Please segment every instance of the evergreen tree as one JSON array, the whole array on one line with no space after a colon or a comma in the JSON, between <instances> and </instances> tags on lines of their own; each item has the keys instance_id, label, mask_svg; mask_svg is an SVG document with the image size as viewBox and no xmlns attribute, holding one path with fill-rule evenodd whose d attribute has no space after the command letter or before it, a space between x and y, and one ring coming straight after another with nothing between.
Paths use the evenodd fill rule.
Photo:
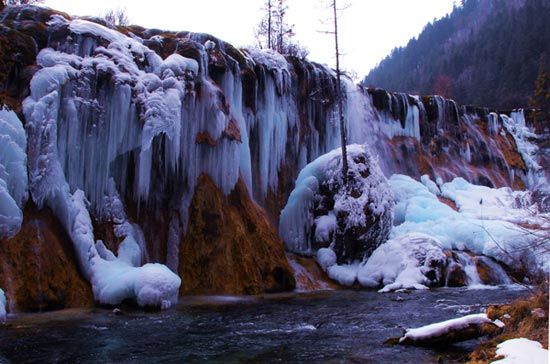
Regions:
<instances>
[{"instance_id":1,"label":"evergreen tree","mask_svg":"<svg viewBox=\"0 0 550 364\"><path fill-rule=\"evenodd\" d=\"M535 88L533 96L529 100L529 106L536 109L535 116L537 119L546 117L550 111L550 75L547 69L544 57L542 56L539 62L539 69L537 78L535 82Z\"/></svg>"}]
</instances>

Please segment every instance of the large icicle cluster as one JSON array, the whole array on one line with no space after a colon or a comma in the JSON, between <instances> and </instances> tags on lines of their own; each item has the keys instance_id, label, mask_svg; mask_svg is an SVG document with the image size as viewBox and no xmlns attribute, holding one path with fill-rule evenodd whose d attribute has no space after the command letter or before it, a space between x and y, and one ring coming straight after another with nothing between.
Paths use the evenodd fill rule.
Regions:
<instances>
[{"instance_id":1,"label":"large icicle cluster","mask_svg":"<svg viewBox=\"0 0 550 364\"><path fill-rule=\"evenodd\" d=\"M339 262L363 261L373 250L387 239L392 223L393 199L385 178L366 147L359 145L348 145L348 160L349 166L348 183L344 184L342 177L342 159L340 147L318 158L306 166L300 173L296 182L296 186L280 216L279 230L288 250L304 254L313 254L320 248L332 248Z\"/></svg>"},{"instance_id":2,"label":"large icicle cluster","mask_svg":"<svg viewBox=\"0 0 550 364\"><path fill-rule=\"evenodd\" d=\"M27 162L26 149L27 143L25 131L21 122L14 112L2 109L0 104L0 238L13 236L18 232L23 220L23 214L22 210L28 197Z\"/></svg>"}]
</instances>

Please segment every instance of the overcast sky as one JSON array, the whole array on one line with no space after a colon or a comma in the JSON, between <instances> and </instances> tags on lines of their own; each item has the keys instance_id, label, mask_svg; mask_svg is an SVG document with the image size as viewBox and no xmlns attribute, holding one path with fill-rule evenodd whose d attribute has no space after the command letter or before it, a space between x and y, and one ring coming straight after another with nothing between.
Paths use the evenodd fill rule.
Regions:
<instances>
[{"instance_id":1,"label":"overcast sky","mask_svg":"<svg viewBox=\"0 0 550 364\"><path fill-rule=\"evenodd\" d=\"M184 30L209 33L236 46L246 46L254 43L254 29L261 16L261 7L265 0L156 0L152 1L136 0L46 0L44 5L75 15L100 15L111 9L124 8L132 24L137 24L145 27L172 30ZM340 19L340 33L341 51L344 55L342 62L345 69L355 71L361 79L395 47L405 45L410 38L418 35L426 23L436 18L441 18L451 11L455 0L339 0L339 3L349 3L349 8L342 12ZM310 52L309 59L334 66L333 38L318 31L330 29L330 25L326 25L322 22L331 16L331 12L327 6L327 0L287 0L289 8L288 22L295 25L295 39L308 48Z\"/></svg>"}]
</instances>

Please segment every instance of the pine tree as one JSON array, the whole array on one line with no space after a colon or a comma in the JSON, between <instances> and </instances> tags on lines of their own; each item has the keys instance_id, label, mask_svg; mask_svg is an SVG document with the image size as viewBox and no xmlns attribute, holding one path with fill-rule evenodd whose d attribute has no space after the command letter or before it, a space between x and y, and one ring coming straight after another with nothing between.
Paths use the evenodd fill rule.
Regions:
<instances>
[{"instance_id":1,"label":"pine tree","mask_svg":"<svg viewBox=\"0 0 550 364\"><path fill-rule=\"evenodd\" d=\"M543 55L539 62L539 69L537 78L535 82L535 88L533 96L529 100L529 106L537 110L535 115L539 117L550 112L550 75L547 69L545 60Z\"/></svg>"}]
</instances>

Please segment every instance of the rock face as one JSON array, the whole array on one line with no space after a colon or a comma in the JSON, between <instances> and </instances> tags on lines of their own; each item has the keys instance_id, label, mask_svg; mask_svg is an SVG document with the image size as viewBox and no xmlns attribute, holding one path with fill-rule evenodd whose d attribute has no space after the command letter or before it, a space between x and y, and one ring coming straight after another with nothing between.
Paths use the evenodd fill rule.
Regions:
<instances>
[{"instance_id":1,"label":"rock face","mask_svg":"<svg viewBox=\"0 0 550 364\"><path fill-rule=\"evenodd\" d=\"M0 285L5 291L9 306L16 310L27 311L81 307L93 304L93 299L90 285L80 273L74 253L70 238L64 230L62 226L49 209L37 210L33 204L29 202L24 212L25 218L21 229L17 235L8 239L0 239Z\"/></svg>"},{"instance_id":2,"label":"rock face","mask_svg":"<svg viewBox=\"0 0 550 364\"><path fill-rule=\"evenodd\" d=\"M189 223L187 231L180 244L180 253L179 274L182 279L181 294L202 294L215 293L238 294L255 294L293 289L295 285L293 274L285 255L283 245L263 210L252 201L242 179L238 182L235 188L228 196L224 196L207 175L201 175L189 209Z\"/></svg>"}]
</instances>

